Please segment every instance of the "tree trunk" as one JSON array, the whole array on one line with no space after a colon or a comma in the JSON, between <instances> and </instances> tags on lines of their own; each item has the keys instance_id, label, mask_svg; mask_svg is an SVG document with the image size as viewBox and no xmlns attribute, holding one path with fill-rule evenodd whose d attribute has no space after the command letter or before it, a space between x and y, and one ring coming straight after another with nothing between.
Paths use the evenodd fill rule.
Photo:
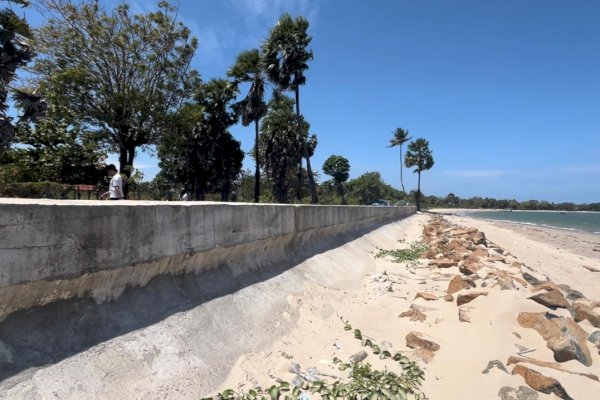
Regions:
<instances>
[{"instance_id":1,"label":"tree trunk","mask_svg":"<svg viewBox=\"0 0 600 400\"><path fill-rule=\"evenodd\" d=\"M302 163L302 159L301 157L298 164L297 179L296 197L299 203L302 200L303 194L303 184Z\"/></svg>"},{"instance_id":2,"label":"tree trunk","mask_svg":"<svg viewBox=\"0 0 600 400\"><path fill-rule=\"evenodd\" d=\"M401 184L402 192L405 193L405 189L403 183L403 171L402 148L402 144L399 146L400 150L400 180Z\"/></svg>"},{"instance_id":3,"label":"tree trunk","mask_svg":"<svg viewBox=\"0 0 600 400\"><path fill-rule=\"evenodd\" d=\"M256 119L255 122L255 176L255 190L254 199L255 203L259 203L260 189L260 168L259 151L258 146L259 148L259 119Z\"/></svg>"},{"instance_id":4,"label":"tree trunk","mask_svg":"<svg viewBox=\"0 0 600 400\"><path fill-rule=\"evenodd\" d=\"M418 173L418 185L416 199L416 203L417 211L420 211L421 209L421 196L420 185L420 181L421 171L417 171Z\"/></svg>"},{"instance_id":5,"label":"tree trunk","mask_svg":"<svg viewBox=\"0 0 600 400\"><path fill-rule=\"evenodd\" d=\"M296 86L296 92L295 90L296 100L297 128L299 134L298 136L302 138L304 155L306 159L307 168L307 172L311 194L311 204L318 204L318 197L315 183L310 162L310 158L308 154L307 140L302 133L301 120L300 115L299 92L299 86Z\"/></svg>"}]
</instances>

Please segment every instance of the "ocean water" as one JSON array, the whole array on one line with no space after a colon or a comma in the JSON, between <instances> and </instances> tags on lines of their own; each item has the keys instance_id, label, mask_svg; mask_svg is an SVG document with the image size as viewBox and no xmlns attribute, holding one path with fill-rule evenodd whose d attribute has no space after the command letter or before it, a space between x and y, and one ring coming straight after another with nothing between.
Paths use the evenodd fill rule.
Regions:
<instances>
[{"instance_id":1,"label":"ocean water","mask_svg":"<svg viewBox=\"0 0 600 400\"><path fill-rule=\"evenodd\" d=\"M583 231L600 235L600 212L573 212L527 211L474 211L465 212L466 215L477 218L505 221L531 225L541 226L566 230Z\"/></svg>"}]
</instances>

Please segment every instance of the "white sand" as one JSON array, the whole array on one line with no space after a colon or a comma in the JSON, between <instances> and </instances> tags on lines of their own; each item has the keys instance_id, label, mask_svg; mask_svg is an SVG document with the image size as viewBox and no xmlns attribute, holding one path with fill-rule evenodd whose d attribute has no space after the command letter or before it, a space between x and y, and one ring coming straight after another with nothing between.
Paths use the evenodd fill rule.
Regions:
<instances>
[{"instance_id":1,"label":"white sand","mask_svg":"<svg viewBox=\"0 0 600 400\"><path fill-rule=\"evenodd\" d=\"M409 331L419 331L442 347L429 364L422 364L426 372L424 391L431 400L468 399L495 399L502 386L527 386L521 377L493 369L487 374L481 374L490 360L499 360L505 365L509 355L517 355L516 344L536 350L525 355L539 360L553 362L553 356L543 340L534 330L522 328L517 322L517 314L522 311L535 312L548 311L545 307L527 299L530 290L507 290L491 289L487 297L480 297L465 306L470 309L472 323L459 323L457 302L413 300L416 292L421 291L443 294L448 286L447 275L459 274L457 268L444 269L418 268L411 273L406 266L381 259L373 259L375 270L363 276L361 287L356 290L343 290L325 287L315 282L307 282L303 297L289 297L289 304L299 316L297 327L263 351L241 356L221 388L247 389L258 384L264 387L274 383L274 378L291 381L295 375L288 371L292 362L298 363L304 370L313 366L323 373L344 377L346 373L338 371L331 361L336 356L346 361L349 356L363 349L350 333L345 331L337 315L341 315L364 333L379 342L386 341L393 344L393 349L413 353L405 344L405 337ZM513 231L484 222L467 218L449 217L451 221L483 230L489 239L512 253L515 257L541 274L547 274L557 283L565 283L584 292L588 297L600 299L600 275L580 268L580 264L597 265L597 260L576 255L555 246L533 240ZM574 399L596 399L600 389L600 384L584 377L526 364L536 370L558 379ZM421 240L422 225L430 218L424 214L410 218L404 233L396 238L409 242ZM412 302L429 308L425 322L412 322L397 315L409 309ZM600 357L592 347L594 365L588 369L576 360L561 364L570 371L600 374ZM385 272L399 284L392 284L393 293L388 291L389 283L372 282L372 275ZM378 367L385 367L401 372L394 363L383 362L370 354L367 361ZM379 243L359 243L364 252L373 251L375 246L390 248L390 240ZM323 271L327 270L327 254L308 260ZM586 321L580 324L589 332L596 330ZM273 316L273 321L289 318L285 313ZM552 312L568 317L566 309ZM540 399L556 398L539 392Z\"/></svg>"}]
</instances>

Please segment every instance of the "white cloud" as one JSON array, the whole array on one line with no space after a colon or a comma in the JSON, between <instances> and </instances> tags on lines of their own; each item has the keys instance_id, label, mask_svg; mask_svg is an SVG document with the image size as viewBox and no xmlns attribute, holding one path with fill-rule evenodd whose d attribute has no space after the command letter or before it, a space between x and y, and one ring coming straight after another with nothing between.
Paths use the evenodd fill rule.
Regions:
<instances>
[{"instance_id":1,"label":"white cloud","mask_svg":"<svg viewBox=\"0 0 600 400\"><path fill-rule=\"evenodd\" d=\"M501 170L482 170L476 169L478 170L451 170L442 172L442 174L450 176L460 177L475 178L485 178L501 176L506 175L511 173L511 171Z\"/></svg>"}]
</instances>

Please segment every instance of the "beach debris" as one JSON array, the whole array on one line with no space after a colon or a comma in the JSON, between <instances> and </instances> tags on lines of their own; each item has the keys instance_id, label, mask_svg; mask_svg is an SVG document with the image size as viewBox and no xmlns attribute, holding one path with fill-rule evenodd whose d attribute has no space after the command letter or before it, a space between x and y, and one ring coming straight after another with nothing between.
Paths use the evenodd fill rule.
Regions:
<instances>
[{"instance_id":1,"label":"beach debris","mask_svg":"<svg viewBox=\"0 0 600 400\"><path fill-rule=\"evenodd\" d=\"M427 292L419 292L415 295L414 299L421 298L427 301L429 301L438 300L438 296L434 294Z\"/></svg>"},{"instance_id":2,"label":"beach debris","mask_svg":"<svg viewBox=\"0 0 600 400\"><path fill-rule=\"evenodd\" d=\"M539 396L537 392L530 388L525 386L521 386L517 389L507 386L501 388L498 394L501 400L538 400Z\"/></svg>"},{"instance_id":3,"label":"beach debris","mask_svg":"<svg viewBox=\"0 0 600 400\"><path fill-rule=\"evenodd\" d=\"M560 290L556 289L550 289L538 294L528 298L549 308L555 310L558 308L567 308L569 304L564 297Z\"/></svg>"},{"instance_id":4,"label":"beach debris","mask_svg":"<svg viewBox=\"0 0 600 400\"><path fill-rule=\"evenodd\" d=\"M458 309L459 322L466 322L470 323L471 322L471 318L470 311L469 309L465 307L462 307Z\"/></svg>"},{"instance_id":5,"label":"beach debris","mask_svg":"<svg viewBox=\"0 0 600 400\"><path fill-rule=\"evenodd\" d=\"M574 305L570 310L575 322L579 322L584 320L588 320L595 328L600 328L600 313L596 312L592 306L579 302L574 304Z\"/></svg>"},{"instance_id":6,"label":"beach debris","mask_svg":"<svg viewBox=\"0 0 600 400\"><path fill-rule=\"evenodd\" d=\"M400 318L410 318L410 321L424 321L427 317L427 315L420 311L416 309L411 308L411 309L404 312L399 315Z\"/></svg>"},{"instance_id":7,"label":"beach debris","mask_svg":"<svg viewBox=\"0 0 600 400\"><path fill-rule=\"evenodd\" d=\"M461 275L456 275L450 280L447 291L447 294L453 294L459 291L464 289L468 289L472 288L476 286L474 282L470 279L463 278Z\"/></svg>"},{"instance_id":8,"label":"beach debris","mask_svg":"<svg viewBox=\"0 0 600 400\"><path fill-rule=\"evenodd\" d=\"M489 292L469 292L471 293L458 294L457 301L457 305L460 306L464 304L466 304L472 301L476 298L480 296L487 296Z\"/></svg>"},{"instance_id":9,"label":"beach debris","mask_svg":"<svg viewBox=\"0 0 600 400\"><path fill-rule=\"evenodd\" d=\"M406 343L407 347L415 350L415 354L425 362L427 363L432 360L435 354L440 348L439 344L432 341L424 338L424 334L416 331L411 331L406 337Z\"/></svg>"},{"instance_id":10,"label":"beach debris","mask_svg":"<svg viewBox=\"0 0 600 400\"><path fill-rule=\"evenodd\" d=\"M353 354L349 359L351 363L357 363L361 362L367 358L368 357L368 353L366 351L362 350L357 353Z\"/></svg>"},{"instance_id":11,"label":"beach debris","mask_svg":"<svg viewBox=\"0 0 600 400\"><path fill-rule=\"evenodd\" d=\"M488 374L491 369L496 368L508 374L510 373L508 371L501 361L497 360L492 360L490 361L489 361L487 366L482 372L482 374Z\"/></svg>"},{"instance_id":12,"label":"beach debris","mask_svg":"<svg viewBox=\"0 0 600 400\"><path fill-rule=\"evenodd\" d=\"M599 378L595 375L590 373L583 373L570 371L563 368L561 364L557 363L549 362L542 361L531 358L520 357L514 356L509 356L507 362L507 366L519 363L527 363L547 368L553 369L570 374L583 376L595 381L600 382Z\"/></svg>"},{"instance_id":13,"label":"beach debris","mask_svg":"<svg viewBox=\"0 0 600 400\"><path fill-rule=\"evenodd\" d=\"M573 400L559 382L555 379L542 374L534 370L521 365L516 365L512 371L512 375L520 375L531 388L545 394L553 394L564 400Z\"/></svg>"},{"instance_id":14,"label":"beach debris","mask_svg":"<svg viewBox=\"0 0 600 400\"><path fill-rule=\"evenodd\" d=\"M549 349L553 351L555 360L559 362L569 361L575 359L587 366L592 366L592 361L591 354L586 343L587 334L572 318L560 317L547 313L537 313L521 312L517 319L519 323L522 327L534 329L541 335L546 342Z\"/></svg>"},{"instance_id":15,"label":"beach debris","mask_svg":"<svg viewBox=\"0 0 600 400\"><path fill-rule=\"evenodd\" d=\"M294 357L290 355L284 351L282 351L281 354L281 356L287 359L291 359Z\"/></svg>"}]
</instances>

